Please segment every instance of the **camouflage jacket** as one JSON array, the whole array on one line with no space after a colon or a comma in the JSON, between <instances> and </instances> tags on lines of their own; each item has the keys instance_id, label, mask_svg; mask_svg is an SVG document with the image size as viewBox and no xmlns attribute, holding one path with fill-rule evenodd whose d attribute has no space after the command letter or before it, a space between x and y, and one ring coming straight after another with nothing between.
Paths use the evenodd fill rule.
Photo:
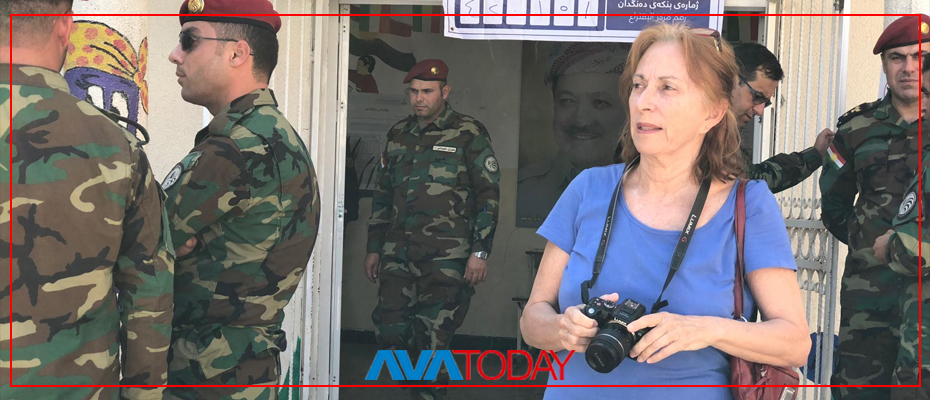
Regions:
<instances>
[{"instance_id":1,"label":"camouflage jacket","mask_svg":"<svg viewBox=\"0 0 930 400\"><path fill-rule=\"evenodd\" d=\"M822 220L827 229L841 241L850 245L850 257L858 249L871 248L877 237L884 234L891 228L892 220L898 210L906 189L917 169L919 156L918 139L918 121L908 124L893 106L890 93L877 102L863 104L840 117L836 135L825 159L820 184L822 196Z\"/></svg>"},{"instance_id":2,"label":"camouflage jacket","mask_svg":"<svg viewBox=\"0 0 930 400\"><path fill-rule=\"evenodd\" d=\"M169 173L162 184L168 195L167 207L173 241L176 248L192 237L197 237L198 245L190 254L178 259L174 301L175 307L174 330L169 378L173 384L185 384L211 378L251 358L262 358L275 355L286 347L285 334L281 328L285 308L302 277L313 250L319 225L320 207L316 176L309 154L300 137L277 108L272 90L261 89L236 99L196 135L194 148Z\"/></svg>"},{"instance_id":3,"label":"camouflage jacket","mask_svg":"<svg viewBox=\"0 0 930 400\"><path fill-rule=\"evenodd\" d=\"M893 221L893 232L888 242L886 259L891 261L890 266L893 270L906 275L917 276L919 271L922 276L927 276L930 270L926 268L926 258L930 252L930 234L925 213L927 210L926 205L930 195L930 150L925 142L923 151L924 155L922 162L922 188L919 181L921 177L915 175L905 193L904 198Z\"/></svg>"},{"instance_id":4,"label":"camouflage jacket","mask_svg":"<svg viewBox=\"0 0 930 400\"><path fill-rule=\"evenodd\" d=\"M474 118L455 112L447 102L444 110L435 121L424 128L420 127L415 116L410 116L396 124L389 132L387 145L377 172L377 186L373 194L371 217L369 221L367 251L411 261L438 260L468 258L472 252L483 251L490 252L499 212L499 166L492 149L490 137L485 127Z\"/></svg>"},{"instance_id":5,"label":"camouflage jacket","mask_svg":"<svg viewBox=\"0 0 930 400\"><path fill-rule=\"evenodd\" d=\"M12 300L12 369L14 385L165 385L167 381L167 355L171 329L174 254L166 245L167 234L162 195L139 141L88 103L69 95L67 82L58 73L43 68L0 64L0 119L2 126L0 194L4 212L0 216L0 264L8 266L12 244L12 286L5 278L0 285L0 377L3 399L70 399L161 398L162 388L88 388L9 388L10 304ZM9 126L11 101L13 125Z\"/></svg>"},{"instance_id":6,"label":"camouflage jacket","mask_svg":"<svg viewBox=\"0 0 930 400\"><path fill-rule=\"evenodd\" d=\"M748 179L765 181L774 194L790 188L800 183L806 179L823 164L823 158L816 148L811 147L803 151L789 154L779 154L760 163L747 166Z\"/></svg>"}]
</instances>

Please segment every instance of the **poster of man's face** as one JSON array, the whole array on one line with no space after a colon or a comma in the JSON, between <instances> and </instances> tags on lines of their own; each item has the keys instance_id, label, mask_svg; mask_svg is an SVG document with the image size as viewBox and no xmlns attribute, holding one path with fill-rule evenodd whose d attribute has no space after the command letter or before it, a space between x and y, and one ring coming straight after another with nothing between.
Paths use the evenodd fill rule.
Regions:
<instances>
[{"instance_id":1,"label":"poster of man's face","mask_svg":"<svg viewBox=\"0 0 930 400\"><path fill-rule=\"evenodd\" d=\"M518 227L538 227L544 220L570 181L582 170L592 167L613 164L620 139L620 133L626 121L624 105L619 93L619 82L626 60L630 45L625 43L573 43L525 42L524 46L520 141L516 223Z\"/></svg>"}]
</instances>

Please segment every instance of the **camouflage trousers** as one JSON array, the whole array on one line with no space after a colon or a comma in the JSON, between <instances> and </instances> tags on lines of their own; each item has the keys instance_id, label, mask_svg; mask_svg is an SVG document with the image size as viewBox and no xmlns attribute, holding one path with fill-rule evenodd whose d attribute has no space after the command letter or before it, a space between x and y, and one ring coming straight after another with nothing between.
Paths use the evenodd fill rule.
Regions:
<instances>
[{"instance_id":1,"label":"camouflage trousers","mask_svg":"<svg viewBox=\"0 0 930 400\"><path fill-rule=\"evenodd\" d=\"M857 386L832 389L834 400L905 400L928 399L928 391L924 388L860 387L871 385L918 385L917 373L920 368L917 357L918 347L917 325L921 323L918 312L917 277L902 276L884 265L878 265L858 273L845 276L842 283L839 346L836 351L837 363L831 384ZM930 360L924 358L924 370ZM926 348L919 350L926 355Z\"/></svg>"},{"instance_id":2,"label":"camouflage trousers","mask_svg":"<svg viewBox=\"0 0 930 400\"><path fill-rule=\"evenodd\" d=\"M921 385L920 387L906 388L893 388L891 394L891 400L908 400L913 399L930 400L930 343L927 339L930 316L930 283L924 280L923 296L922 300L918 300L921 294L917 282L909 284L906 289L901 301L902 312L901 345L892 378L892 385ZM922 301L925 316L921 315L919 305ZM905 277L906 281L917 277ZM921 328L918 334L918 324ZM922 370L922 375L917 374Z\"/></svg>"},{"instance_id":3,"label":"camouflage trousers","mask_svg":"<svg viewBox=\"0 0 930 400\"><path fill-rule=\"evenodd\" d=\"M272 357L260 358L252 358L240 363L235 367L212 378L194 382L180 382L172 381L169 374L170 385L230 385L226 387L185 387L167 388L165 394L165 400L196 400L200 399L235 400L276 400L278 388L272 387L252 387L244 385L278 385L278 377L280 373L280 358L276 355Z\"/></svg>"},{"instance_id":4,"label":"camouflage trousers","mask_svg":"<svg viewBox=\"0 0 930 400\"><path fill-rule=\"evenodd\" d=\"M412 360L417 360L421 350L449 350L454 332L463 324L475 288L463 282L467 259L418 262L411 262L384 256L380 265L378 303L371 316L376 328L376 338L382 347L398 350L407 350ZM412 399L440 399L446 394L445 388L411 388ZM448 385L450 380L448 372L443 365L435 381L405 381L404 384L419 385Z\"/></svg>"}]
</instances>

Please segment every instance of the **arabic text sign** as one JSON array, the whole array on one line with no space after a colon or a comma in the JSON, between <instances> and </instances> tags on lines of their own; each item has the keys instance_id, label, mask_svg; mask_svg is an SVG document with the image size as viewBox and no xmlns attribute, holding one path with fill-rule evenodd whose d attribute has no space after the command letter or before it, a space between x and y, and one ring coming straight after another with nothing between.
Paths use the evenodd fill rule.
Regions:
<instances>
[{"instance_id":1,"label":"arabic text sign","mask_svg":"<svg viewBox=\"0 0 930 400\"><path fill-rule=\"evenodd\" d=\"M613 41L632 42L641 30L654 21L685 22L695 27L706 27L719 30L722 24L722 17L701 15L706 14L723 14L723 0L675 0L653 1L627 0L445 0L445 13L458 15L446 17L445 35L458 38L483 39L579 41ZM628 14L625 16L607 16L610 14Z\"/></svg>"}]
</instances>

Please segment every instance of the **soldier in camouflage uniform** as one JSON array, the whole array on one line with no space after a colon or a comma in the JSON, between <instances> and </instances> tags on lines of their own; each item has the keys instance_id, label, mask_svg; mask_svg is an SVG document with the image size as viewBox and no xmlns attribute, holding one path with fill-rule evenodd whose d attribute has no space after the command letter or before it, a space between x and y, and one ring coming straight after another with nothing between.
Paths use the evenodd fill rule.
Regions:
<instances>
[{"instance_id":1,"label":"soldier in camouflage uniform","mask_svg":"<svg viewBox=\"0 0 930 400\"><path fill-rule=\"evenodd\" d=\"M277 33L282 23L268 0L211 0L207 3L185 0L180 12L182 28L179 44L168 57L176 66L184 100L206 107L215 118L196 135L194 148L171 171L162 183L168 195L167 208L175 248L195 237L197 246L177 263L174 330L169 358L169 382L174 385L229 385L224 387L172 388L168 391L170 399L275 399L277 390L267 387L234 387L248 385L277 385L280 372L279 354L287 345L282 325L285 308L302 278L314 247L319 224L320 206L315 170L301 138L278 109L274 94L267 88L278 54ZM228 15L233 13L266 14L262 16L204 17L200 14Z\"/></svg>"},{"instance_id":2,"label":"soldier in camouflage uniform","mask_svg":"<svg viewBox=\"0 0 930 400\"><path fill-rule=\"evenodd\" d=\"M15 17L12 43L9 34L10 14L70 14L71 1L4 0L0 5L0 43L12 44L13 65L9 57L10 47L0 46L0 202L0 265L12 265L12 283L5 267L0 285L0 396L4 399L161 399L163 388L115 387L47 388L10 387L16 385L165 385L167 381L167 352L171 331L174 254L166 245L167 235L162 195L139 140L92 105L69 94L67 82L59 73L69 43L72 17Z\"/></svg>"},{"instance_id":3,"label":"soldier in camouflage uniform","mask_svg":"<svg viewBox=\"0 0 930 400\"><path fill-rule=\"evenodd\" d=\"M877 239L873 247L876 257L882 262L888 262L891 269L903 275L906 286L901 297L902 322L901 333L901 345L893 374L893 384L908 385L916 385L920 383L923 387L913 388L896 388L892 390L892 399L926 399L930 398L930 352L930 344L927 340L928 321L930 314L925 312L926 318L921 318L918 302L923 302L925 311L930 307L930 290L919 291L919 285L923 284L925 289L929 287L927 277L930 270L926 268L926 258L930 251L930 235L926 221L926 204L930 195L930 141L924 141L922 150L921 174L914 177L905 192L904 198L892 223L893 228ZM927 110L930 105L930 57L924 57L923 72L922 105L923 132L927 131ZM918 350L923 353L923 380L919 379L918 372L921 368L918 358ZM918 324L922 324L920 333L923 337L923 347L919 350L918 331Z\"/></svg>"},{"instance_id":4,"label":"soldier in camouflage uniform","mask_svg":"<svg viewBox=\"0 0 930 400\"><path fill-rule=\"evenodd\" d=\"M475 285L484 281L487 273L486 259L490 253L499 211L499 166L491 147L490 137L484 126L475 119L452 110L446 99L451 89L446 82L448 67L440 60L424 60L412 68L403 82L410 84L407 90L414 114L396 124L388 133L388 141L378 172L377 187L374 191L365 264L367 277L373 282L380 278L379 301L372 315L378 341L384 347L411 351L414 361L421 350L448 350L454 332L464 321ZM416 388L410 392L413 398L422 399L442 398L445 388ZM444 367L434 384L445 385L450 380ZM407 381L411 384L431 383Z\"/></svg>"},{"instance_id":5,"label":"soldier in camouflage uniform","mask_svg":"<svg viewBox=\"0 0 930 400\"><path fill-rule=\"evenodd\" d=\"M731 109L737 117L741 130L757 116L762 116L765 108L771 105L771 98L784 74L778 60L765 46L755 43L747 43L735 47L734 51L739 67L739 85L734 86L731 96ZM822 165L824 156L834 135L831 130L825 129L818 134L814 146L799 152L779 154L757 164L747 163L747 175L749 179L764 180L774 194L797 185L806 179Z\"/></svg>"},{"instance_id":6,"label":"soldier in camouflage uniform","mask_svg":"<svg viewBox=\"0 0 930 400\"><path fill-rule=\"evenodd\" d=\"M877 238L889 229L903 199L907 185L915 175L918 163L919 75L918 55L927 56L930 38L929 16L906 16L889 25L876 44L872 52L882 55L882 64L890 89L882 100L861 105L839 118L837 136L828 152L820 182L823 206L822 219L827 229L841 241L850 245L841 290L841 315L837 366L832 379L832 384L858 386L833 389L836 400L865 399L887 399L891 397L891 388L864 388L860 385L894 385L893 372L902 352L907 352L908 344L901 332L913 328L903 325L901 299L907 296L904 288L917 278L901 275L875 256L873 246ZM915 30L920 25L922 37L919 41L915 39Z\"/></svg>"}]
</instances>

